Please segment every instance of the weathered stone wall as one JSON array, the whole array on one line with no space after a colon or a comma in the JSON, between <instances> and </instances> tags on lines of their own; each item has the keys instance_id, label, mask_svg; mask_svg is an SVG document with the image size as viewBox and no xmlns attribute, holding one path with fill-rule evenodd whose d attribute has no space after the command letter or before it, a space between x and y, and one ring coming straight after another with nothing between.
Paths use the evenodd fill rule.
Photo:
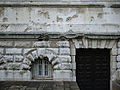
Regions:
<instances>
[{"instance_id":1,"label":"weathered stone wall","mask_svg":"<svg viewBox=\"0 0 120 90\"><path fill-rule=\"evenodd\" d=\"M3 80L7 80L9 79L14 80L12 79L19 80L31 80L31 72L30 70L32 62L37 58L42 56L44 57L48 57L53 66L53 79L56 80L76 80L75 70L76 70L75 56L76 54L76 48L106 48L111 49L111 60L110 58L111 66L111 79L116 80L114 79L119 79L120 75L119 77L120 66L119 63L120 55L119 51L120 47L119 44L120 42L117 42L117 40L103 40L91 39L87 39L81 38L83 39L75 39L68 41L55 40L45 41L26 40L25 41L21 40L8 40L0 41L0 53L1 57L0 62L0 72L3 74L0 74L1 78L0 79Z\"/></svg>"},{"instance_id":2,"label":"weathered stone wall","mask_svg":"<svg viewBox=\"0 0 120 90\"><path fill-rule=\"evenodd\" d=\"M76 50L78 48L88 48L97 49L95 48L103 49L105 48L110 49L110 80L111 84L109 85L111 86L110 90L119 90L120 88L119 81L120 83L120 60L119 62L120 58L119 53L119 47L120 49L119 45L120 41L114 40L105 40L101 39L103 40L97 39L91 39L83 38L81 39L73 39L70 44L71 44L71 54L72 60L73 64L72 62L73 68L73 76L74 74L73 78L75 79L76 78L75 74L76 68L76 64L75 60Z\"/></svg>"},{"instance_id":3,"label":"weathered stone wall","mask_svg":"<svg viewBox=\"0 0 120 90\"><path fill-rule=\"evenodd\" d=\"M0 10L0 32L62 32L60 33L67 32L92 33L116 33L120 32L120 9L118 8L83 8L71 7L73 8L67 7L68 8L60 7L59 8L53 7L1 7Z\"/></svg>"},{"instance_id":4,"label":"weathered stone wall","mask_svg":"<svg viewBox=\"0 0 120 90\"><path fill-rule=\"evenodd\" d=\"M0 0L0 36L0 51L0 80L32 80L31 68L32 62L35 62L35 59L39 57L44 58L42 57L47 57L52 64L53 68L53 73L52 80L72 81L76 81L76 66L75 57L77 48L107 48L111 50L110 55L111 55L110 60L111 82L120 79L120 42L119 38L120 32L120 1L118 0L92 0L91 2L87 2L90 0L77 0L69 2L66 0L53 0L52 3L45 0L47 2L38 2L38 0L27 0L23 3L24 0L12 0L10 0L14 2L9 2L5 0ZM59 36L53 39L45 36L47 40L39 41L45 37L38 33L45 33L54 33L50 35L58 34L62 35L68 33L69 38L61 37ZM17 34L9 38L9 33ZM31 33L31 36L27 37L27 33ZM80 32L82 36L77 36ZM36 38L35 35L36 35L41 38ZM3 40L2 36L5 37ZM19 39L14 39L17 37ZM89 36L87 37L87 33ZM32 36L33 33L33 38Z\"/></svg>"},{"instance_id":5,"label":"weathered stone wall","mask_svg":"<svg viewBox=\"0 0 120 90\"><path fill-rule=\"evenodd\" d=\"M34 60L39 57L48 57L50 62L52 63L53 69L53 79L58 80L72 80L72 73L71 69L72 69L71 61L70 50L70 46L69 41L56 41L58 40L50 41L31 41L13 40L7 40L5 41L0 41L0 56L0 80L31 80L31 70L30 72L31 65Z\"/></svg>"}]
</instances>

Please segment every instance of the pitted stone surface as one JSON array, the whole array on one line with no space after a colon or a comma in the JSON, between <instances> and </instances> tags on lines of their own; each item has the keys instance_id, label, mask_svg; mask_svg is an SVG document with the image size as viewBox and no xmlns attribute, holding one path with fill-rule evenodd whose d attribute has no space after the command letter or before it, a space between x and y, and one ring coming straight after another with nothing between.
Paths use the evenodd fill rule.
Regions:
<instances>
[{"instance_id":1,"label":"pitted stone surface","mask_svg":"<svg viewBox=\"0 0 120 90\"><path fill-rule=\"evenodd\" d=\"M109 33L107 32L114 33L118 33L120 28L120 24L119 26L120 21L120 19L119 21L120 15L119 17L120 12L119 8L113 8L115 9L107 8L74 8L76 7L70 8L71 7L65 8L63 7L59 8L55 7L50 8L34 7L33 8L29 7L23 7L15 9L17 8L15 7L3 7L5 8L0 8L0 13L1 11L0 18L0 32L40 32L59 32L63 33L68 32L87 33L91 33L89 32L96 33ZM49 39L49 37L46 38ZM42 37L41 35L40 37ZM112 13L114 14L111 14Z\"/></svg>"}]
</instances>

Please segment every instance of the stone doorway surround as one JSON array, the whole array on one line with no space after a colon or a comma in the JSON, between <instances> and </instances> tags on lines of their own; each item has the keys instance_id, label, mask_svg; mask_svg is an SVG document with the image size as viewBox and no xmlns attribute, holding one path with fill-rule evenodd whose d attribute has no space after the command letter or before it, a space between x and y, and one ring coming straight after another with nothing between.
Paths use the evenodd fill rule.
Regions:
<instances>
[{"instance_id":1,"label":"stone doorway surround","mask_svg":"<svg viewBox=\"0 0 120 90\"><path fill-rule=\"evenodd\" d=\"M117 41L119 40L109 39L102 39L96 38L98 39L92 38L93 39L87 38L82 38L80 39L75 39L71 40L71 45L70 43L71 47L71 55L72 59L73 73L74 82L76 79L76 63L75 61L76 49L81 48L86 48L90 49L88 48L94 49L98 49L96 48L102 49L107 48L105 49L110 49L110 90L118 90L120 89L119 85L115 86L113 86L117 84L116 81L116 80L120 80L120 61L119 63L120 59L120 42Z\"/></svg>"}]
</instances>

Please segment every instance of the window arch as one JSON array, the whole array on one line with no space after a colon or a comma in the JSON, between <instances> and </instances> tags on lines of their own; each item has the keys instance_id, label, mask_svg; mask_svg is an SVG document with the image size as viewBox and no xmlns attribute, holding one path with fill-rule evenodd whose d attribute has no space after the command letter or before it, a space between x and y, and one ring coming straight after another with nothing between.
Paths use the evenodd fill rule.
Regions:
<instances>
[{"instance_id":1,"label":"window arch","mask_svg":"<svg viewBox=\"0 0 120 90\"><path fill-rule=\"evenodd\" d=\"M50 62L49 62L47 57L46 57L42 59L39 59L41 58L36 59L32 66L32 78L35 79L40 79L51 78L52 76L52 66Z\"/></svg>"}]
</instances>

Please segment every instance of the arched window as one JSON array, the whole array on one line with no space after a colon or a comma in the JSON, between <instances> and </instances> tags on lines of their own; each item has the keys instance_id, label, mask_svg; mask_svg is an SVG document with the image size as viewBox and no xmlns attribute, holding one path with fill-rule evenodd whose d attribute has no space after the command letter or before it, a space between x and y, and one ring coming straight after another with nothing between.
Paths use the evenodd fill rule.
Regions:
<instances>
[{"instance_id":1,"label":"arched window","mask_svg":"<svg viewBox=\"0 0 120 90\"><path fill-rule=\"evenodd\" d=\"M52 65L51 64L46 58L42 59L38 58L40 59L36 59L36 62L33 63L32 70L32 76L34 79L38 79L51 78L52 76L51 72L52 74Z\"/></svg>"}]
</instances>

